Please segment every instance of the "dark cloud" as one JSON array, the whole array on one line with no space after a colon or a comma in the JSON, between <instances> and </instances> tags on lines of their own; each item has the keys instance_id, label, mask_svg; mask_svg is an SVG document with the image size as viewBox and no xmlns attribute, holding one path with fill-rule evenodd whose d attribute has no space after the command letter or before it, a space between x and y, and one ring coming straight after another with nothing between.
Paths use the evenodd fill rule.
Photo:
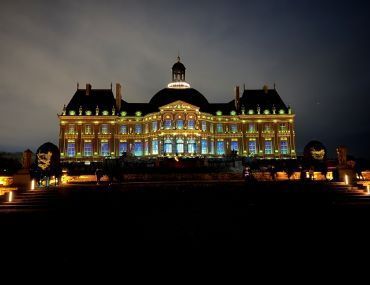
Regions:
<instances>
[{"instance_id":1,"label":"dark cloud","mask_svg":"<svg viewBox=\"0 0 370 285\"><path fill-rule=\"evenodd\" d=\"M77 80L82 85L89 81L97 88L108 88L111 82L123 82L125 99L131 102L146 102L160 89L168 83L170 76L170 68L179 50L188 71L187 77L193 86L202 92L212 102L226 102L232 99L233 86L245 83L248 88L260 88L264 83L272 86L275 81L283 99L294 108L297 115L297 141L300 149L311 139L320 139L333 152L337 144L347 144L353 153L370 157L369 97L368 88L370 69L369 4L359 1L174 1L2 1L0 16L0 127L1 132L0 149L12 151L28 148L36 149L38 145L49 140L56 143L58 138L58 121L56 115L73 95Z\"/></svg>"}]
</instances>

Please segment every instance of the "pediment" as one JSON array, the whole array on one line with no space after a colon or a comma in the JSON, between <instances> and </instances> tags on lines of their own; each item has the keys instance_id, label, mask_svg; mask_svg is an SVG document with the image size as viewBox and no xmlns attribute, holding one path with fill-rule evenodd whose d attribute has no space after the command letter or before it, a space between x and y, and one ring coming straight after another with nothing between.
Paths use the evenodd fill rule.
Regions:
<instances>
[{"instance_id":1,"label":"pediment","mask_svg":"<svg viewBox=\"0 0 370 285\"><path fill-rule=\"evenodd\" d=\"M169 104L160 107L158 108L162 111L169 110L173 110L178 111L176 110L182 111L186 110L199 111L199 107L193 105L181 100L177 100L177 101L172 102Z\"/></svg>"}]
</instances>

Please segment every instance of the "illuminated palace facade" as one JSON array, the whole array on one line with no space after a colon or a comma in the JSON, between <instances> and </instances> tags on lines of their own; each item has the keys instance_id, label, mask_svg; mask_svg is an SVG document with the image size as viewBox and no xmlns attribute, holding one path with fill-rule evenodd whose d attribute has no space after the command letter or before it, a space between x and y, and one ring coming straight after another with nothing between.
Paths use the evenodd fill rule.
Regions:
<instances>
[{"instance_id":1,"label":"illuminated palace facade","mask_svg":"<svg viewBox=\"0 0 370 285\"><path fill-rule=\"evenodd\" d=\"M148 103L129 103L122 99L122 86L116 83L115 97L112 89L93 89L90 84L86 84L86 89L81 89L77 85L77 90L68 104L63 109L62 114L58 115L60 122L59 144L62 161L100 161L107 157L118 157L124 154L142 157L185 156L223 157L232 153L242 156L279 159L296 157L294 121L295 117L290 107L286 106L275 89L270 89L266 86L258 90L241 90L235 86L234 99L227 103L211 103L199 92L191 87L185 80L185 66L178 59L172 68L172 82L153 96Z\"/></svg>"}]
</instances>

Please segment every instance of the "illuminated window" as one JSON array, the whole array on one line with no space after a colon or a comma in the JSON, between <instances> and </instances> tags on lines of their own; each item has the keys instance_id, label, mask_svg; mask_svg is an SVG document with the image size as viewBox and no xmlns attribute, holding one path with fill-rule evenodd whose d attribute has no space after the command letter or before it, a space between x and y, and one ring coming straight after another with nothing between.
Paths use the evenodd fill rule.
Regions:
<instances>
[{"instance_id":1,"label":"illuminated window","mask_svg":"<svg viewBox=\"0 0 370 285\"><path fill-rule=\"evenodd\" d=\"M102 124L101 127L101 133L104 134L108 134L109 132L109 128L108 124Z\"/></svg>"},{"instance_id":2,"label":"illuminated window","mask_svg":"<svg viewBox=\"0 0 370 285\"><path fill-rule=\"evenodd\" d=\"M144 143L144 155L148 155L149 153L149 144L146 140Z\"/></svg>"},{"instance_id":3,"label":"illuminated window","mask_svg":"<svg viewBox=\"0 0 370 285\"><path fill-rule=\"evenodd\" d=\"M164 123L164 129L171 129L172 127L172 121L170 120L165 120Z\"/></svg>"},{"instance_id":4,"label":"illuminated window","mask_svg":"<svg viewBox=\"0 0 370 285\"><path fill-rule=\"evenodd\" d=\"M257 153L256 142L255 140L250 140L248 144L249 152L250 155L255 155Z\"/></svg>"},{"instance_id":5,"label":"illuminated window","mask_svg":"<svg viewBox=\"0 0 370 285\"><path fill-rule=\"evenodd\" d=\"M188 123L188 129L194 129L195 127L195 121L193 120L189 120Z\"/></svg>"},{"instance_id":6,"label":"illuminated window","mask_svg":"<svg viewBox=\"0 0 370 285\"><path fill-rule=\"evenodd\" d=\"M188 139L188 153L196 153L196 144L194 139L190 139L189 141Z\"/></svg>"},{"instance_id":7,"label":"illuminated window","mask_svg":"<svg viewBox=\"0 0 370 285\"><path fill-rule=\"evenodd\" d=\"M265 143L265 154L273 154L273 152L272 141L270 140L266 140Z\"/></svg>"},{"instance_id":8,"label":"illuminated window","mask_svg":"<svg viewBox=\"0 0 370 285\"><path fill-rule=\"evenodd\" d=\"M107 142L102 141L101 144L101 156L109 156L110 154L109 147L109 143Z\"/></svg>"},{"instance_id":9,"label":"illuminated window","mask_svg":"<svg viewBox=\"0 0 370 285\"><path fill-rule=\"evenodd\" d=\"M238 145L238 141L231 141L231 150L233 151L237 151L238 153L239 150Z\"/></svg>"},{"instance_id":10,"label":"illuminated window","mask_svg":"<svg viewBox=\"0 0 370 285\"><path fill-rule=\"evenodd\" d=\"M172 153L172 140L168 139L167 138L164 142L164 152L167 154Z\"/></svg>"},{"instance_id":11,"label":"illuminated window","mask_svg":"<svg viewBox=\"0 0 370 285\"><path fill-rule=\"evenodd\" d=\"M207 131L207 125L206 121L202 121L201 127L202 129L202 131Z\"/></svg>"},{"instance_id":12,"label":"illuminated window","mask_svg":"<svg viewBox=\"0 0 370 285\"><path fill-rule=\"evenodd\" d=\"M177 120L176 124L176 128L179 129L183 129L184 123L184 121L182 120Z\"/></svg>"},{"instance_id":13,"label":"illuminated window","mask_svg":"<svg viewBox=\"0 0 370 285\"><path fill-rule=\"evenodd\" d=\"M142 142L135 142L134 145L134 155L137 156L142 156L143 154L143 146Z\"/></svg>"},{"instance_id":14,"label":"illuminated window","mask_svg":"<svg viewBox=\"0 0 370 285\"><path fill-rule=\"evenodd\" d=\"M67 145L67 153L68 157L74 157L75 155L75 142L68 142Z\"/></svg>"},{"instance_id":15,"label":"illuminated window","mask_svg":"<svg viewBox=\"0 0 370 285\"><path fill-rule=\"evenodd\" d=\"M180 154L183 153L184 153L184 140L180 139L179 138L176 142L176 152Z\"/></svg>"},{"instance_id":16,"label":"illuminated window","mask_svg":"<svg viewBox=\"0 0 370 285\"><path fill-rule=\"evenodd\" d=\"M152 143L152 153L153 155L157 155L158 153L158 142L157 140L153 140Z\"/></svg>"},{"instance_id":17,"label":"illuminated window","mask_svg":"<svg viewBox=\"0 0 370 285\"><path fill-rule=\"evenodd\" d=\"M288 144L287 140L281 140L280 145L280 150L281 154L288 154Z\"/></svg>"},{"instance_id":18,"label":"illuminated window","mask_svg":"<svg viewBox=\"0 0 370 285\"><path fill-rule=\"evenodd\" d=\"M158 127L157 121L153 121L155 122L152 122L152 132L156 132Z\"/></svg>"},{"instance_id":19,"label":"illuminated window","mask_svg":"<svg viewBox=\"0 0 370 285\"><path fill-rule=\"evenodd\" d=\"M203 154L207 154L208 152L207 141L206 139L202 139L201 142L201 153Z\"/></svg>"},{"instance_id":20,"label":"illuminated window","mask_svg":"<svg viewBox=\"0 0 370 285\"><path fill-rule=\"evenodd\" d=\"M92 134L92 130L91 125L87 124L86 126L85 124L85 134Z\"/></svg>"},{"instance_id":21,"label":"illuminated window","mask_svg":"<svg viewBox=\"0 0 370 285\"><path fill-rule=\"evenodd\" d=\"M125 125L121 125L120 128L120 134L126 134L127 132L127 126Z\"/></svg>"},{"instance_id":22,"label":"illuminated window","mask_svg":"<svg viewBox=\"0 0 370 285\"><path fill-rule=\"evenodd\" d=\"M71 124L69 125L68 126L68 133L70 134L74 134L75 132L75 125Z\"/></svg>"},{"instance_id":23,"label":"illuminated window","mask_svg":"<svg viewBox=\"0 0 370 285\"><path fill-rule=\"evenodd\" d=\"M119 155L121 156L125 153L127 153L127 142L120 142L119 145Z\"/></svg>"},{"instance_id":24,"label":"illuminated window","mask_svg":"<svg viewBox=\"0 0 370 285\"><path fill-rule=\"evenodd\" d=\"M224 141L217 141L216 147L216 151L218 155L223 155L225 152L224 145Z\"/></svg>"},{"instance_id":25,"label":"illuminated window","mask_svg":"<svg viewBox=\"0 0 370 285\"><path fill-rule=\"evenodd\" d=\"M253 123L249 123L248 126L248 132L255 132L255 124Z\"/></svg>"},{"instance_id":26,"label":"illuminated window","mask_svg":"<svg viewBox=\"0 0 370 285\"><path fill-rule=\"evenodd\" d=\"M217 133L223 133L223 125L220 123L218 123L217 126Z\"/></svg>"},{"instance_id":27,"label":"illuminated window","mask_svg":"<svg viewBox=\"0 0 370 285\"><path fill-rule=\"evenodd\" d=\"M230 126L230 130L232 133L236 133L238 130L237 125L235 124L231 124Z\"/></svg>"},{"instance_id":28,"label":"illuminated window","mask_svg":"<svg viewBox=\"0 0 370 285\"><path fill-rule=\"evenodd\" d=\"M135 132L136 134L140 134L142 132L142 128L141 124L135 124Z\"/></svg>"},{"instance_id":29,"label":"illuminated window","mask_svg":"<svg viewBox=\"0 0 370 285\"><path fill-rule=\"evenodd\" d=\"M85 141L84 144L84 156L92 156L93 152L92 142L90 141Z\"/></svg>"}]
</instances>

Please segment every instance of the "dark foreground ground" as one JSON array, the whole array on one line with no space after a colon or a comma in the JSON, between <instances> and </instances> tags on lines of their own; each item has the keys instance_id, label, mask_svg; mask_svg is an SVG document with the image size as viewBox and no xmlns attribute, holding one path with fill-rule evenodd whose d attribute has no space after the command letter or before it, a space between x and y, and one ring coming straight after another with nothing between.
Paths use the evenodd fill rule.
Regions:
<instances>
[{"instance_id":1,"label":"dark foreground ground","mask_svg":"<svg viewBox=\"0 0 370 285\"><path fill-rule=\"evenodd\" d=\"M138 260L143 263L152 252L151 258L155 260L168 253L177 258L190 254L194 259L199 254L218 257L223 253L234 255L247 259L260 258L268 259L289 256L288 252L292 252L291 261L306 255L311 255L320 261L322 255L329 257L346 254L367 252L370 242L370 202L369 197L349 188L310 183L263 183L248 185L242 182L183 182L181 183L136 183L108 186L71 185L58 188L51 188L44 194L24 198L27 193L16 201L17 206L7 205L0 209L0 221L2 254L0 260L7 263L13 263L76 266L83 264L107 264L118 262Z\"/></svg>"}]
</instances>

